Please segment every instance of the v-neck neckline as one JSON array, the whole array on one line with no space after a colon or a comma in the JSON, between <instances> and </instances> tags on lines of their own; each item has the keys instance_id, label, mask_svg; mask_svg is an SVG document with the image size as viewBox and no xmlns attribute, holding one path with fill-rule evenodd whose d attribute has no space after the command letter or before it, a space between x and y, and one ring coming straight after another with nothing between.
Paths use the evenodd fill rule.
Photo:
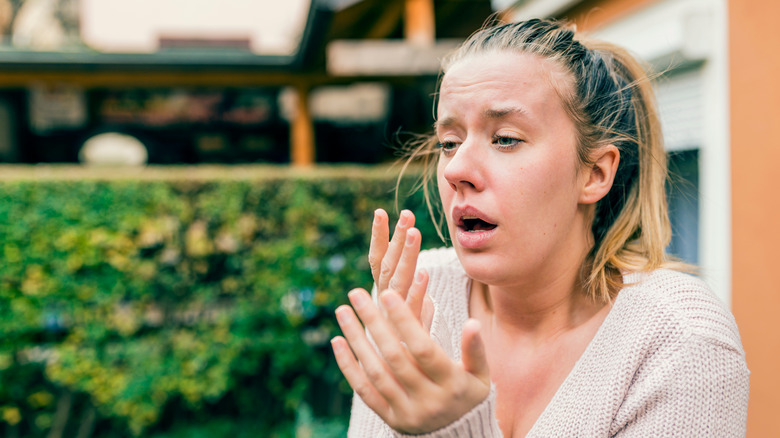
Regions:
<instances>
[{"instance_id":1,"label":"v-neck neckline","mask_svg":"<svg viewBox=\"0 0 780 438\"><path fill-rule=\"evenodd\" d=\"M593 354L593 350L602 342L603 334L610 326L618 313L619 307L622 306L624 293L623 292L639 280L637 273L625 273L622 275L624 287L616 296L607 314L594 335L572 368L556 390L553 396L547 404L526 435L531 436L537 426L543 422L551 408L561 396L570 381L576 378L582 367L582 363L586 360ZM466 298L467 318L470 318L470 300L473 280L464 273L467 279L466 284Z\"/></svg>"}]
</instances>

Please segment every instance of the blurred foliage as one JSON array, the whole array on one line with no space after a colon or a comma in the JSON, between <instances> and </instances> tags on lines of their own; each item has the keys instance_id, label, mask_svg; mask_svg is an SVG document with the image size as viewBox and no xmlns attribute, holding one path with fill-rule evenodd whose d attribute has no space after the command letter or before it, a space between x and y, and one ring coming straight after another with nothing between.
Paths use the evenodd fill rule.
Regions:
<instances>
[{"instance_id":1,"label":"blurred foliage","mask_svg":"<svg viewBox=\"0 0 780 438\"><path fill-rule=\"evenodd\" d=\"M185 180L99 180L55 179L0 181L0 435L32 437L236 437L343 436L352 393L334 362L328 340L339 332L332 313L352 287L370 287L371 279L366 257L373 210L383 206L394 216L394 176L352 172L347 176ZM427 247L440 245L418 193L401 202L415 212ZM401 194L407 193L415 179L412 175L403 184Z\"/></svg>"}]
</instances>

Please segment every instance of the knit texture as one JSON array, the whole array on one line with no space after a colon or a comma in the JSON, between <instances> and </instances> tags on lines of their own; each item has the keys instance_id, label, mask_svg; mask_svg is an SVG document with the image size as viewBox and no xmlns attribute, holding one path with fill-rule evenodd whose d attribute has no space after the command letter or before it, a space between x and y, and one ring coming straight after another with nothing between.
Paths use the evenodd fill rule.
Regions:
<instances>
[{"instance_id":1,"label":"knit texture","mask_svg":"<svg viewBox=\"0 0 780 438\"><path fill-rule=\"evenodd\" d=\"M745 435L749 382L749 372L734 318L702 282L694 277L670 270L658 270L651 273L634 273L623 276L625 287L620 291L609 313L594 337L527 436L532 437L606 437L687 436L736 437ZM427 269L430 277L428 291L435 308L430 335L454 361L461 360L460 343L463 325L468 317L469 281L453 249L441 249L421 252L417 267ZM423 436L428 438L449 437L502 437L495 415L495 389L487 399L451 425ZM406 437L386 425L356 394L353 399L349 437Z\"/></svg>"}]
</instances>

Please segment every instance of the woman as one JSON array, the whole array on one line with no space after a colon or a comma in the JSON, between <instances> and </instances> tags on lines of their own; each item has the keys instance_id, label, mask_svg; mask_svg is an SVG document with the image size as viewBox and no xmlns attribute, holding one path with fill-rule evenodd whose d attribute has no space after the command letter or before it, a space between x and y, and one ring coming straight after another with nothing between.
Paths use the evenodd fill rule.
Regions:
<instances>
[{"instance_id":1,"label":"woman","mask_svg":"<svg viewBox=\"0 0 780 438\"><path fill-rule=\"evenodd\" d=\"M421 146L414 155L432 158L442 207L454 248L419 252L420 236L410 212L403 211L390 242L386 212L376 212L369 255L378 299L359 289L349 293L350 304L335 311L344 335L331 341L339 366L355 392L349 436L370 437L420 435L435 437L464 436L725 436L744 436L748 393L748 373L735 321L701 281L673 269L682 267L663 255L671 236L664 193L665 155L651 85L639 64L623 50L608 44L579 40L571 30L553 21L533 20L487 28L475 34L445 62L438 103L435 139Z\"/></svg>"}]
</instances>

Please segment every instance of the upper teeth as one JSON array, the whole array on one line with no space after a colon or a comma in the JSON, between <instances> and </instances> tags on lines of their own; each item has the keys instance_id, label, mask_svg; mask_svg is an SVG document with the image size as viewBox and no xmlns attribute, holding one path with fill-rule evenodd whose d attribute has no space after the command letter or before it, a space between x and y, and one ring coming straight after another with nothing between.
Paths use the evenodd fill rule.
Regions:
<instances>
[{"instance_id":1,"label":"upper teeth","mask_svg":"<svg viewBox=\"0 0 780 438\"><path fill-rule=\"evenodd\" d=\"M478 217L474 216L463 216L462 219L464 220L475 219L479 219Z\"/></svg>"}]
</instances>

